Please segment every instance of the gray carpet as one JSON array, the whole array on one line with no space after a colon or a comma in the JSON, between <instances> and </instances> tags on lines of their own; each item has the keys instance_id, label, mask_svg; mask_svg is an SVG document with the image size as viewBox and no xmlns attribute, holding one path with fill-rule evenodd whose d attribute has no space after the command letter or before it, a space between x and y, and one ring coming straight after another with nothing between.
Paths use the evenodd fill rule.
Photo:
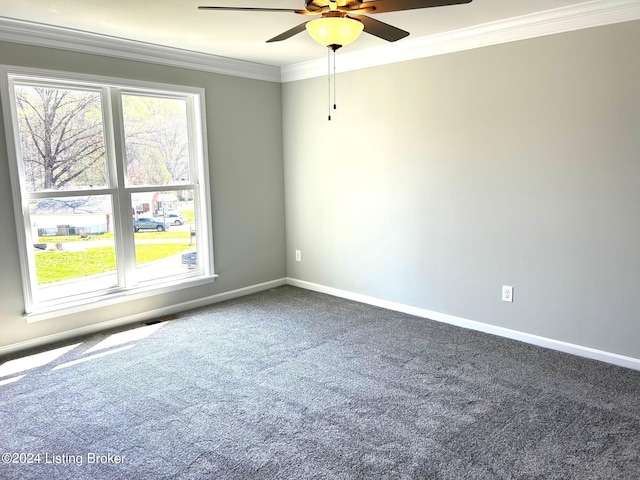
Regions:
<instances>
[{"instance_id":1,"label":"gray carpet","mask_svg":"<svg viewBox=\"0 0 640 480\"><path fill-rule=\"evenodd\" d=\"M73 342L45 364L40 353L40 365L21 372L19 360L0 364L0 442L2 479L390 479L640 479L640 373L516 342L287 286L178 315L161 323L123 332L109 332Z\"/></svg>"}]
</instances>

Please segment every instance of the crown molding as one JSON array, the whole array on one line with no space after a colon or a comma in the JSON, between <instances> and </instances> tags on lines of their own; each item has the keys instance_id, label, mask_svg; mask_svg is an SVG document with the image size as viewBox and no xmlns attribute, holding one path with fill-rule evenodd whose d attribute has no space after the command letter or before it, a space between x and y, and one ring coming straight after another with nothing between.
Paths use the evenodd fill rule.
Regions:
<instances>
[{"instance_id":1,"label":"crown molding","mask_svg":"<svg viewBox=\"0 0 640 480\"><path fill-rule=\"evenodd\" d=\"M338 73L399 62L571 31L640 19L640 0L593 0L574 5L488 23L472 27L385 45L349 53L341 53L337 68ZM326 75L326 61L322 59L279 67L185 50L37 23L17 20L0 17L0 41L47 47L190 69L239 77L283 83Z\"/></svg>"},{"instance_id":2,"label":"crown molding","mask_svg":"<svg viewBox=\"0 0 640 480\"><path fill-rule=\"evenodd\" d=\"M281 72L279 67L266 65L175 48L122 39L114 37L37 23L17 20L0 17L0 41L47 47L151 63L260 80L280 82Z\"/></svg>"},{"instance_id":3,"label":"crown molding","mask_svg":"<svg viewBox=\"0 0 640 480\"><path fill-rule=\"evenodd\" d=\"M413 39L340 55L337 67L337 72L344 72L477 48L571 31L640 19L640 0L595 0L575 5L544 11L435 35ZM326 59L289 65L281 68L283 83L326 75Z\"/></svg>"}]
</instances>

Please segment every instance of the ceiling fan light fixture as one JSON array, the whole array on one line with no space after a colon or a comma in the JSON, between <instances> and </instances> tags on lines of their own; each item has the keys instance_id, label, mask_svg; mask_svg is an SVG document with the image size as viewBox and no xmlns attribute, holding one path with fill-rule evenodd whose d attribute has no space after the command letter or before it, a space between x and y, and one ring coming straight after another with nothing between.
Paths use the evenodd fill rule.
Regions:
<instances>
[{"instance_id":1,"label":"ceiling fan light fixture","mask_svg":"<svg viewBox=\"0 0 640 480\"><path fill-rule=\"evenodd\" d=\"M312 38L318 43L326 47L333 46L345 46L355 41L363 31L364 27L363 23L355 19L347 17L340 17L326 16L306 23L306 28Z\"/></svg>"}]
</instances>

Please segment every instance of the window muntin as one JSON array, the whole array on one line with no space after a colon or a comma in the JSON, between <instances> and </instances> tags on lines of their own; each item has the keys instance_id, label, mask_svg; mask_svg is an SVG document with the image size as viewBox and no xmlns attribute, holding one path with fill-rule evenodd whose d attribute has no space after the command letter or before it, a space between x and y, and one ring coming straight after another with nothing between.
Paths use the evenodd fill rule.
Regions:
<instances>
[{"instance_id":1,"label":"window muntin","mask_svg":"<svg viewBox=\"0 0 640 480\"><path fill-rule=\"evenodd\" d=\"M62 77L14 73L4 66L7 81L2 93L7 134L20 246L26 311L30 313L44 309L63 308L124 292L162 288L198 279L213 279L213 265L209 247L195 255L196 238L202 246L210 244L210 216L207 208L209 195L203 133L201 90L178 87L172 89L151 84L115 85L95 81L69 80L66 73ZM134 222L139 219L140 195L155 196L154 220L173 223L165 232L135 231ZM136 164L166 171L164 176L131 176L131 165ZM50 266L53 259L62 260L67 270ZM182 253L191 253L189 262L183 263ZM33 126L39 121L41 133Z\"/></svg>"}]
</instances>

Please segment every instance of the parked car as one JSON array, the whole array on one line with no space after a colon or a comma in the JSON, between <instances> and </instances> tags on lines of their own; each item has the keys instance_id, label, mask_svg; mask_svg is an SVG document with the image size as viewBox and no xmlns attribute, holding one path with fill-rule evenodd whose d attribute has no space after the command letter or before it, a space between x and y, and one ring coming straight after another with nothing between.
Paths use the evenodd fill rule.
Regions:
<instances>
[{"instance_id":1,"label":"parked car","mask_svg":"<svg viewBox=\"0 0 640 480\"><path fill-rule=\"evenodd\" d=\"M168 224L172 225L177 226L184 224L186 220L184 215L179 213L168 213L163 216L159 216L154 219L158 221L163 221Z\"/></svg>"},{"instance_id":2,"label":"parked car","mask_svg":"<svg viewBox=\"0 0 640 480\"><path fill-rule=\"evenodd\" d=\"M182 261L181 259L182 264L186 266L187 268L192 269L197 267L197 252L189 252L182 254Z\"/></svg>"},{"instance_id":3,"label":"parked car","mask_svg":"<svg viewBox=\"0 0 640 480\"><path fill-rule=\"evenodd\" d=\"M144 229L149 230L165 231L169 229L169 224L149 218L139 218L133 222L134 231L137 232Z\"/></svg>"}]
</instances>

